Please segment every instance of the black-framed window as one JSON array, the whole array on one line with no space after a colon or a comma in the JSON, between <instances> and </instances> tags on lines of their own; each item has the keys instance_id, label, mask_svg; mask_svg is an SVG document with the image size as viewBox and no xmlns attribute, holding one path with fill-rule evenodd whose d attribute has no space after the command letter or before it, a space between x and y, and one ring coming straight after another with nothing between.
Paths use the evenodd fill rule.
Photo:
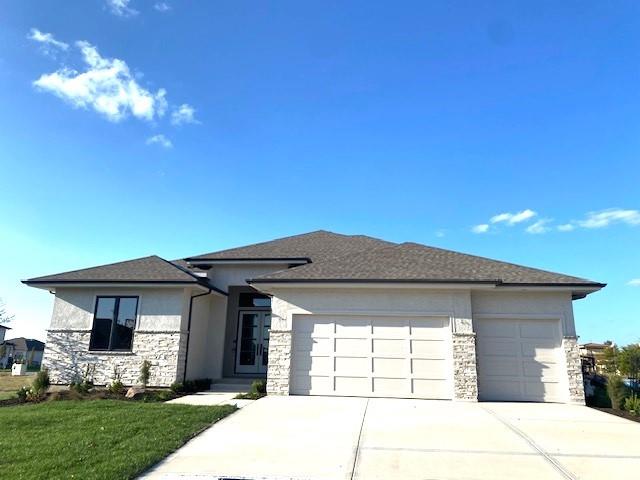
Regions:
<instances>
[{"instance_id":1,"label":"black-framed window","mask_svg":"<svg viewBox=\"0 0 640 480\"><path fill-rule=\"evenodd\" d=\"M133 332L136 324L138 300L138 296L99 296L96 300L93 325L90 341L90 350L123 351L130 351L132 346Z\"/></svg>"},{"instance_id":2,"label":"black-framed window","mask_svg":"<svg viewBox=\"0 0 640 480\"><path fill-rule=\"evenodd\" d=\"M269 296L265 295L255 292L241 292L239 295L239 307L248 308L267 308L271 306L271 299Z\"/></svg>"}]
</instances>

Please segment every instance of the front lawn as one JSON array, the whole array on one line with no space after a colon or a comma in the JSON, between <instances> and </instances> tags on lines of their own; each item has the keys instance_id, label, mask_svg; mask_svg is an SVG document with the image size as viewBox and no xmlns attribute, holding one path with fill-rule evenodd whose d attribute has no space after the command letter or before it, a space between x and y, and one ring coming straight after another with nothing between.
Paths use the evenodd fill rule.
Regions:
<instances>
[{"instance_id":1,"label":"front lawn","mask_svg":"<svg viewBox=\"0 0 640 480\"><path fill-rule=\"evenodd\" d=\"M35 377L33 375L17 376L11 376L11 370L6 370L4 371L0 371L0 400L3 400L15 397L18 390L23 386L29 386Z\"/></svg>"},{"instance_id":2,"label":"front lawn","mask_svg":"<svg viewBox=\"0 0 640 480\"><path fill-rule=\"evenodd\" d=\"M199 431L235 411L235 406L196 406L112 400L82 400L78 401L53 401L0 408L0 423L3 434L0 438L0 469L3 478L24 479L52 479L56 478L97 479L132 479L182 445Z\"/></svg>"}]
</instances>

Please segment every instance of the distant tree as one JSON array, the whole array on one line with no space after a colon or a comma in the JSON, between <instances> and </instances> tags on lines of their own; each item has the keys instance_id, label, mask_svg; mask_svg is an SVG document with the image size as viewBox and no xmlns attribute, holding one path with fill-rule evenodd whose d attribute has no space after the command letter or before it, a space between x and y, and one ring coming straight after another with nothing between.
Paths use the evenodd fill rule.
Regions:
<instances>
[{"instance_id":1,"label":"distant tree","mask_svg":"<svg viewBox=\"0 0 640 480\"><path fill-rule=\"evenodd\" d=\"M619 352L618 347L612 344L605 348L602 353L599 357L597 361L602 367L604 373L613 375L617 374L619 370L618 361Z\"/></svg>"},{"instance_id":2,"label":"distant tree","mask_svg":"<svg viewBox=\"0 0 640 480\"><path fill-rule=\"evenodd\" d=\"M640 345L636 344L630 344L621 349L618 355L618 364L620 372L625 376L626 376L633 381L636 387L640 376Z\"/></svg>"},{"instance_id":3,"label":"distant tree","mask_svg":"<svg viewBox=\"0 0 640 480\"><path fill-rule=\"evenodd\" d=\"M6 323L12 321L14 317L14 316L9 314L6 309L4 302L0 299L0 324Z\"/></svg>"}]
</instances>

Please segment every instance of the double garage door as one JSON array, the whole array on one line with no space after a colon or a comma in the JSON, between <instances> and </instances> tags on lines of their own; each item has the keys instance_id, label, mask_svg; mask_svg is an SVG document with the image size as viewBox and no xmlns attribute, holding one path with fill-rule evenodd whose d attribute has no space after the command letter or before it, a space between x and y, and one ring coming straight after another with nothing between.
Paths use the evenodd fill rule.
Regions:
<instances>
[{"instance_id":1,"label":"double garage door","mask_svg":"<svg viewBox=\"0 0 640 480\"><path fill-rule=\"evenodd\" d=\"M337 315L295 315L293 325L290 392L294 394L441 399L451 399L453 391L453 362L451 348L451 328L447 317L424 316L420 317ZM530 319L483 319L475 320L479 399L491 401L532 401L561 402L566 400L564 384L565 368L561 345L561 330L558 320Z\"/></svg>"},{"instance_id":2,"label":"double garage door","mask_svg":"<svg viewBox=\"0 0 640 480\"><path fill-rule=\"evenodd\" d=\"M419 317L334 315L296 315L293 320L291 393L311 395L369 396L411 398L452 399L452 367L449 319L445 317Z\"/></svg>"}]
</instances>

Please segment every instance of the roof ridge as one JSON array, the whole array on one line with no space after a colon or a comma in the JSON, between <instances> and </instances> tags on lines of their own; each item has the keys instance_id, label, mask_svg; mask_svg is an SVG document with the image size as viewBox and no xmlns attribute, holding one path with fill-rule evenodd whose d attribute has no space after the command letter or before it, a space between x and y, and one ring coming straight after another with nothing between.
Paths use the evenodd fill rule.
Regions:
<instances>
[{"instance_id":1,"label":"roof ridge","mask_svg":"<svg viewBox=\"0 0 640 480\"><path fill-rule=\"evenodd\" d=\"M342 234L321 229L312 231L299 234L289 235L284 237L272 238L272 239L250 244L234 247L226 248L224 249L197 255L193 255L181 258L183 260L190 259L198 257L205 257L209 255L218 254L224 253L229 251L238 250L249 247L254 247L271 243L277 241L279 241L321 233L333 235L337 236L348 237L349 235Z\"/></svg>"}]
</instances>

